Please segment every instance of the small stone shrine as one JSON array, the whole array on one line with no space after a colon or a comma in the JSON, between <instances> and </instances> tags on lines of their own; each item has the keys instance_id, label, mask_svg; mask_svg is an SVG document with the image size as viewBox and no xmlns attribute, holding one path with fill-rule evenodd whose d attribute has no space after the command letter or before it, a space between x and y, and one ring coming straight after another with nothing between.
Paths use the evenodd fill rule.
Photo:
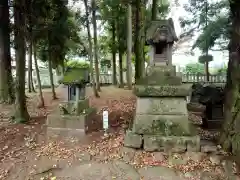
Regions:
<instances>
[{"instance_id":1,"label":"small stone shrine","mask_svg":"<svg viewBox=\"0 0 240 180\"><path fill-rule=\"evenodd\" d=\"M47 125L48 129L52 132L54 131L61 134L72 135L81 135L91 130L91 125L93 120L92 115L96 114L96 109L89 107L89 99L85 99L86 85L89 81L89 73L88 69L78 68L68 68L64 74L63 78L59 81L66 86L65 92L67 95L67 102L62 102L59 106L60 114L57 115L53 114L48 116L47 121Z\"/></svg>"},{"instance_id":2,"label":"small stone shrine","mask_svg":"<svg viewBox=\"0 0 240 180\"><path fill-rule=\"evenodd\" d=\"M200 138L189 122L188 115L186 98L190 93L190 87L187 85L183 85L181 77L176 76L175 66L172 65L172 46L177 39L172 19L152 21L147 31L147 45L151 46L150 54L151 64L150 68L146 77L137 81L134 90L134 92L137 97L137 101L136 114L134 120L132 129L127 131L125 136L124 143L125 147L142 148L147 151L183 152L186 151L200 151Z\"/></svg>"},{"instance_id":3,"label":"small stone shrine","mask_svg":"<svg viewBox=\"0 0 240 180\"><path fill-rule=\"evenodd\" d=\"M205 112L204 110L204 115L202 119L203 124L203 128L210 129L220 129L223 123L224 118L223 114L224 96L224 92L222 87L218 87L213 85L209 85L207 86L203 86L202 89L202 95L199 99L199 103L200 103L206 107Z\"/></svg>"}]
</instances>

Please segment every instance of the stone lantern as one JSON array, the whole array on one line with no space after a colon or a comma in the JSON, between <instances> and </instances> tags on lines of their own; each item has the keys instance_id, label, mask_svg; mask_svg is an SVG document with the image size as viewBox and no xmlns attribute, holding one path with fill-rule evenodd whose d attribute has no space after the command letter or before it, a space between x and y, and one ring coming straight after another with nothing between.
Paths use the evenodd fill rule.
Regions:
<instances>
[{"instance_id":1,"label":"stone lantern","mask_svg":"<svg viewBox=\"0 0 240 180\"><path fill-rule=\"evenodd\" d=\"M59 105L60 114L52 114L48 115L47 122L47 127L48 132L52 132L60 134L68 135L79 136L93 129L92 124L95 122L93 117L96 113L96 109L89 106L89 99L85 97L86 89L86 84L89 83L90 78L89 75L89 70L86 68L68 68L65 72L63 77L59 82L63 84L68 87L64 89L64 93L67 98L67 101L63 102Z\"/></svg>"},{"instance_id":2,"label":"stone lantern","mask_svg":"<svg viewBox=\"0 0 240 180\"><path fill-rule=\"evenodd\" d=\"M134 92L137 97L136 114L133 123L132 129L127 131L125 136L124 143L125 146L135 148L139 148L143 147L146 151L182 152L186 151L199 151L200 147L200 137L196 135L188 119L187 103L186 98L190 93L190 86L182 84L182 80L181 77L176 76L175 66L172 65L172 46L177 39L172 19L167 20L151 21L147 30L147 43L150 47L150 67L146 76L136 82L134 89Z\"/></svg>"}]
</instances>

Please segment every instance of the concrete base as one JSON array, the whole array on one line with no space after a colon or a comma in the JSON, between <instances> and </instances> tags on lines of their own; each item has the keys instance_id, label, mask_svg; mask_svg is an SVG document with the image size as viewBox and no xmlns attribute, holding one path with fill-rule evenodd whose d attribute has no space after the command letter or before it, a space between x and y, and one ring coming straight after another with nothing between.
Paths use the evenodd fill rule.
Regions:
<instances>
[{"instance_id":1,"label":"concrete base","mask_svg":"<svg viewBox=\"0 0 240 180\"><path fill-rule=\"evenodd\" d=\"M48 129L49 127L51 130L64 131L72 131L81 132L79 131L86 133L90 130L92 131L93 130L91 126L92 125L94 120L93 116L96 112L96 109L92 108L86 110L85 114L83 114L83 113L77 116L75 115L48 115L46 124Z\"/></svg>"},{"instance_id":2,"label":"concrete base","mask_svg":"<svg viewBox=\"0 0 240 180\"><path fill-rule=\"evenodd\" d=\"M199 152L200 150L200 137L198 136L171 136L151 135L142 135L136 134L131 131L127 131L124 141L124 146L139 149L137 148L142 148L142 146L145 151L154 152L152 151L169 152L176 152L181 153L186 151L195 152Z\"/></svg>"},{"instance_id":3,"label":"concrete base","mask_svg":"<svg viewBox=\"0 0 240 180\"><path fill-rule=\"evenodd\" d=\"M54 128L48 127L47 130L47 137L57 137L55 136L60 137L68 138L73 137L80 138L84 136L85 135L85 131L82 129L76 129L60 128Z\"/></svg>"}]
</instances>

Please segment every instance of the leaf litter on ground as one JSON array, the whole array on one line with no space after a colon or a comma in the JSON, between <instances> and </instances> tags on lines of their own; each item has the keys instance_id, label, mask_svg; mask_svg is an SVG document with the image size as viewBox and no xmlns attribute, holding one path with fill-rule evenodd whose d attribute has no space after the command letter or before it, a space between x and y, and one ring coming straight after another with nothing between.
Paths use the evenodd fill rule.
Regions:
<instances>
[{"instance_id":1,"label":"leaf litter on ground","mask_svg":"<svg viewBox=\"0 0 240 180\"><path fill-rule=\"evenodd\" d=\"M121 149L123 146L124 134L124 130L116 131L114 130L110 132L108 137L104 137L102 132L96 133L98 138L90 138L90 142L82 144L77 140L73 138L64 140L65 139L51 139L47 142L37 142L36 134L41 134L43 130L42 126L45 121L46 115L54 111L57 107L61 98L56 101L45 102L46 104L46 108L37 108L34 104L36 101L36 96L30 96L28 100L28 106L31 116L40 116L41 118L34 120L28 125L13 125L9 124L7 128L1 129L0 127L0 142L4 145L0 147L6 156L7 157L3 160L7 162L7 158L11 159L12 157L16 156L21 158L23 154L27 155L27 151L32 151L35 155L35 160L44 156L48 156L49 158L66 159L70 161L78 158L79 153L82 154L87 153L91 156L93 160L98 160L101 162L106 162L118 159L122 159ZM99 121L101 120L102 111L106 110L109 111L109 119L110 127L114 127L132 121L135 109L136 98L130 93L124 93L124 95L115 94L110 96L103 93L99 99L91 96L90 99L90 104L98 109ZM137 168L148 166L163 166L170 167L185 173L201 169L208 171L215 171L217 167L220 169L222 168L217 166L212 166L210 162L206 159L200 162L189 161L183 165L170 165L167 159L159 161L155 159L153 153L138 150L134 152L134 157L128 163ZM6 170L0 173L0 177L4 177L8 175L9 170ZM44 94L45 99L50 99L51 93L48 92ZM24 142L22 143L14 144L14 142ZM58 92L58 96L62 96ZM0 152L0 157L3 156ZM199 122L199 119L195 120ZM11 146L17 146L14 148ZM193 114L191 117L194 118Z\"/></svg>"}]
</instances>

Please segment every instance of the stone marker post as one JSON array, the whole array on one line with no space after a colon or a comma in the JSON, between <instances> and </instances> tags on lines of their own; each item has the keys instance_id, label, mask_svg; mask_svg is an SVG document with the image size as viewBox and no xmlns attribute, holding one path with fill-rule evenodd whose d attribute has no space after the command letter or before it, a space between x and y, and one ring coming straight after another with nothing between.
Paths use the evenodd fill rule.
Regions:
<instances>
[{"instance_id":1,"label":"stone marker post","mask_svg":"<svg viewBox=\"0 0 240 180\"><path fill-rule=\"evenodd\" d=\"M172 19L167 20L152 21L147 32L147 36L148 44L155 50L151 58L153 62L148 71L148 75L137 82L134 91L137 98L136 116L135 116L132 129L127 131L125 136L124 143L125 146L135 148L143 148L147 151L161 151L170 152L199 151L200 147L200 137L196 135L188 120L186 96L188 97L190 88L182 83L181 77L176 76L176 68L171 63L172 55L171 48L175 40L177 40L173 24Z\"/></svg>"}]
</instances>

